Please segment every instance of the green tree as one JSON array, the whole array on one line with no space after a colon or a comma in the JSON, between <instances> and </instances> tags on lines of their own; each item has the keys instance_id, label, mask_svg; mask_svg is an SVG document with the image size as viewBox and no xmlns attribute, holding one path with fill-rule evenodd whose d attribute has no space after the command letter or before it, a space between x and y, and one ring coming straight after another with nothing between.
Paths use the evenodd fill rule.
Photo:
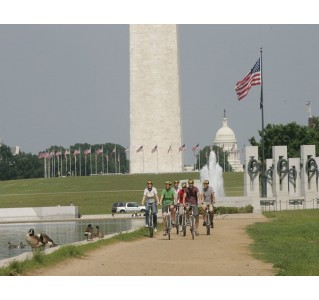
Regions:
<instances>
[{"instance_id":1,"label":"green tree","mask_svg":"<svg viewBox=\"0 0 319 300\"><path fill-rule=\"evenodd\" d=\"M307 126L302 126L293 122L285 125L281 124L277 125L273 124L269 124L265 127L264 134L264 138L265 158L272 158L272 146L276 146L287 145L287 153L288 157L300 157L300 145L316 145L316 155L319 155L319 130L315 128L310 128ZM263 157L262 156L261 142L259 144L256 140L254 136L248 140L252 146L259 146L259 157ZM262 131L259 131L260 141L261 141Z\"/></svg>"},{"instance_id":2,"label":"green tree","mask_svg":"<svg viewBox=\"0 0 319 300\"><path fill-rule=\"evenodd\" d=\"M215 145L214 145L212 149L214 151L215 151L216 156L216 160L223 169L225 173L225 171L232 171L232 169L229 163L228 162L228 156L227 151L225 152L224 153L223 149ZM208 163L209 157L211 150L211 146L205 146L197 155L196 165L198 169L199 163L200 160L200 168L201 168Z\"/></svg>"},{"instance_id":3,"label":"green tree","mask_svg":"<svg viewBox=\"0 0 319 300\"><path fill-rule=\"evenodd\" d=\"M14 157L11 151L10 147L9 147L5 145L1 145L0 148L0 180L4 180L15 179L16 177L16 165Z\"/></svg>"}]
</instances>

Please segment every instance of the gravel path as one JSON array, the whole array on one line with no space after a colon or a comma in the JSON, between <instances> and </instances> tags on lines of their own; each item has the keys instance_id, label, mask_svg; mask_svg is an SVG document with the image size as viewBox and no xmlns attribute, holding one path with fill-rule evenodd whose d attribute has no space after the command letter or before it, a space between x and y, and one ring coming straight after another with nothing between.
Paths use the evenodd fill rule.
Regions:
<instances>
[{"instance_id":1,"label":"gravel path","mask_svg":"<svg viewBox=\"0 0 319 300\"><path fill-rule=\"evenodd\" d=\"M118 276L145 276L152 275L161 276L165 275L188 276L204 275L211 276L230 276L234 275L255 276L259 275L266 276L276 275L272 265L253 258L249 249L249 245L252 241L245 231L246 226L256 222L264 222L268 220L261 215L248 214L218 216L215 221L215 227L211 235L207 237L204 227L200 225L200 234L192 241L189 229L186 237L173 233L170 240L163 236L161 232L156 233L154 237L131 242L122 242L95 250L87 254L82 258L69 259L51 268L38 270L27 275L40 276Z\"/></svg>"}]
</instances>

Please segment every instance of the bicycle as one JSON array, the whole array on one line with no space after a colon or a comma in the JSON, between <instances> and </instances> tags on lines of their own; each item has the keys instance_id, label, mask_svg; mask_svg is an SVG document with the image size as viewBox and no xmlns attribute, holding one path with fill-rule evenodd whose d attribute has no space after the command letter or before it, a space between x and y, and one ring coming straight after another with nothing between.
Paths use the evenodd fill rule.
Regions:
<instances>
[{"instance_id":1,"label":"bicycle","mask_svg":"<svg viewBox=\"0 0 319 300\"><path fill-rule=\"evenodd\" d=\"M149 225L150 237L152 238L154 234L153 218L153 212L152 205L149 205L149 209L148 207L149 213L149 217L148 215L149 221Z\"/></svg>"},{"instance_id":2,"label":"bicycle","mask_svg":"<svg viewBox=\"0 0 319 300\"><path fill-rule=\"evenodd\" d=\"M187 225L186 218L186 207L187 206L183 205L182 220L182 229L183 235L185 238L186 234L186 229Z\"/></svg>"},{"instance_id":3,"label":"bicycle","mask_svg":"<svg viewBox=\"0 0 319 300\"><path fill-rule=\"evenodd\" d=\"M196 205L190 204L187 205L191 208L190 223L190 229L192 237L193 240L195 236L195 220L194 211L193 207Z\"/></svg>"},{"instance_id":4,"label":"bicycle","mask_svg":"<svg viewBox=\"0 0 319 300\"><path fill-rule=\"evenodd\" d=\"M180 227L179 220L179 211L180 205L179 203L175 205L175 211L176 209L175 215L175 219L176 233L179 234L179 225Z\"/></svg>"},{"instance_id":5,"label":"bicycle","mask_svg":"<svg viewBox=\"0 0 319 300\"><path fill-rule=\"evenodd\" d=\"M210 235L211 225L211 220L209 208L210 208L210 204L206 204L206 212L205 216L206 228L207 235Z\"/></svg>"},{"instance_id":6,"label":"bicycle","mask_svg":"<svg viewBox=\"0 0 319 300\"><path fill-rule=\"evenodd\" d=\"M168 238L170 241L171 225L171 216L170 205L168 205L168 211L166 217L166 230Z\"/></svg>"}]
</instances>

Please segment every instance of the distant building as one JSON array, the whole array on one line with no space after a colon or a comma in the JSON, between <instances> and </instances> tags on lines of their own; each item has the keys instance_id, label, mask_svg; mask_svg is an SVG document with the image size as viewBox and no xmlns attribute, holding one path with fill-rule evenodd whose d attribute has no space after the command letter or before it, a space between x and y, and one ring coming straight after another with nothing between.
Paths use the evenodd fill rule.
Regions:
<instances>
[{"instance_id":1,"label":"distant building","mask_svg":"<svg viewBox=\"0 0 319 300\"><path fill-rule=\"evenodd\" d=\"M240 161L240 150L237 149L237 140L234 131L227 125L226 111L224 110L223 126L217 131L215 139L213 143L215 145L221 148L225 152L227 152L228 161L231 166L233 171L236 172L243 172L243 167Z\"/></svg>"},{"instance_id":2,"label":"distant building","mask_svg":"<svg viewBox=\"0 0 319 300\"><path fill-rule=\"evenodd\" d=\"M20 152L20 147L18 146L12 146L14 147L10 147L11 153L14 155L18 155ZM5 145L3 139L0 138L0 147L4 145Z\"/></svg>"}]
</instances>

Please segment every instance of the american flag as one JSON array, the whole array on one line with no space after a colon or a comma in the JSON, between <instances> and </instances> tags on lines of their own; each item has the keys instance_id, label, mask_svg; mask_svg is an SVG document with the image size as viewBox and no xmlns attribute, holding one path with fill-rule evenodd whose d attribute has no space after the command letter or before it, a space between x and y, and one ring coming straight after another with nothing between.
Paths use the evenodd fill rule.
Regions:
<instances>
[{"instance_id":1,"label":"american flag","mask_svg":"<svg viewBox=\"0 0 319 300\"><path fill-rule=\"evenodd\" d=\"M50 158L50 154L46 152L45 154L44 152L44 158Z\"/></svg>"},{"instance_id":2,"label":"american flag","mask_svg":"<svg viewBox=\"0 0 319 300\"><path fill-rule=\"evenodd\" d=\"M50 154L51 157L55 156L55 151L51 151Z\"/></svg>"},{"instance_id":3,"label":"american flag","mask_svg":"<svg viewBox=\"0 0 319 300\"><path fill-rule=\"evenodd\" d=\"M79 155L80 153L80 151L76 149L76 151L75 149L73 154L75 155Z\"/></svg>"},{"instance_id":4,"label":"american flag","mask_svg":"<svg viewBox=\"0 0 319 300\"><path fill-rule=\"evenodd\" d=\"M70 155L70 150L68 149L66 149L64 155L67 156L65 155Z\"/></svg>"},{"instance_id":5,"label":"american flag","mask_svg":"<svg viewBox=\"0 0 319 300\"><path fill-rule=\"evenodd\" d=\"M84 154L87 155L87 154L91 154L91 148L89 149L84 150Z\"/></svg>"},{"instance_id":6,"label":"american flag","mask_svg":"<svg viewBox=\"0 0 319 300\"><path fill-rule=\"evenodd\" d=\"M39 152L38 157L40 159L44 158L44 152Z\"/></svg>"},{"instance_id":7,"label":"american flag","mask_svg":"<svg viewBox=\"0 0 319 300\"><path fill-rule=\"evenodd\" d=\"M170 145L170 146L167 153L171 152L172 150L172 145Z\"/></svg>"},{"instance_id":8,"label":"american flag","mask_svg":"<svg viewBox=\"0 0 319 300\"><path fill-rule=\"evenodd\" d=\"M195 151L199 149L199 144L195 145L197 146L192 147L192 151Z\"/></svg>"},{"instance_id":9,"label":"american flag","mask_svg":"<svg viewBox=\"0 0 319 300\"><path fill-rule=\"evenodd\" d=\"M129 152L129 146L125 148L125 152Z\"/></svg>"},{"instance_id":10,"label":"american flag","mask_svg":"<svg viewBox=\"0 0 319 300\"><path fill-rule=\"evenodd\" d=\"M105 156L107 160L108 161L109 161L109 157L107 153L106 156Z\"/></svg>"},{"instance_id":11,"label":"american flag","mask_svg":"<svg viewBox=\"0 0 319 300\"><path fill-rule=\"evenodd\" d=\"M102 147L101 149L97 149L96 152L97 155L103 153Z\"/></svg>"},{"instance_id":12,"label":"american flag","mask_svg":"<svg viewBox=\"0 0 319 300\"><path fill-rule=\"evenodd\" d=\"M157 151L157 144L152 150L151 152L153 153Z\"/></svg>"},{"instance_id":13,"label":"american flag","mask_svg":"<svg viewBox=\"0 0 319 300\"><path fill-rule=\"evenodd\" d=\"M306 111L309 112L311 111L311 101L309 100L306 105Z\"/></svg>"},{"instance_id":14,"label":"american flag","mask_svg":"<svg viewBox=\"0 0 319 300\"><path fill-rule=\"evenodd\" d=\"M58 157L59 156L61 156L61 152L59 151L57 151L55 155Z\"/></svg>"},{"instance_id":15,"label":"american flag","mask_svg":"<svg viewBox=\"0 0 319 300\"><path fill-rule=\"evenodd\" d=\"M136 153L137 153L143 150L143 145L139 147L136 151Z\"/></svg>"},{"instance_id":16,"label":"american flag","mask_svg":"<svg viewBox=\"0 0 319 300\"><path fill-rule=\"evenodd\" d=\"M116 153L116 146L115 146L112 152L112 153Z\"/></svg>"},{"instance_id":17,"label":"american flag","mask_svg":"<svg viewBox=\"0 0 319 300\"><path fill-rule=\"evenodd\" d=\"M179 151L184 151L186 147L184 143L183 145L179 147Z\"/></svg>"},{"instance_id":18,"label":"american flag","mask_svg":"<svg viewBox=\"0 0 319 300\"><path fill-rule=\"evenodd\" d=\"M237 82L236 84L236 88L235 89L237 94L238 100L240 100L244 98L248 93L251 87L255 85L260 85L261 83L261 76L260 61L260 57L254 66L246 76L242 80Z\"/></svg>"}]
</instances>

